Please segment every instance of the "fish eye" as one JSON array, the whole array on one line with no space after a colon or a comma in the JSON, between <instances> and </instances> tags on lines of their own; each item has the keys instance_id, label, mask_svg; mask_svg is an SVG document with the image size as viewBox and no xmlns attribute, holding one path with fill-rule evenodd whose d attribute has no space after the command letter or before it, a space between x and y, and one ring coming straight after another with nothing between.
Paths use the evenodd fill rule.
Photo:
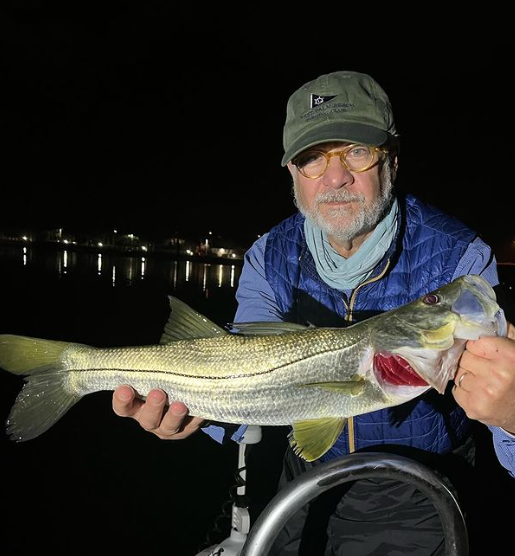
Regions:
<instances>
[{"instance_id":1,"label":"fish eye","mask_svg":"<svg viewBox=\"0 0 515 556\"><path fill-rule=\"evenodd\" d=\"M438 304L440 300L439 296L435 294L431 293L426 295L422 298L422 300L425 304L432 305Z\"/></svg>"}]
</instances>

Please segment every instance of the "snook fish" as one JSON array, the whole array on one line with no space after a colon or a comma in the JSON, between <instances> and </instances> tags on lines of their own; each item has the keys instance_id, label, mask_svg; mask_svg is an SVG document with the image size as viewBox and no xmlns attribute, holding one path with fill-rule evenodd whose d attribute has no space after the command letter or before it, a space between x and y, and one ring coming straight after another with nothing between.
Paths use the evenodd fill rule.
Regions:
<instances>
[{"instance_id":1,"label":"snook fish","mask_svg":"<svg viewBox=\"0 0 515 556\"><path fill-rule=\"evenodd\" d=\"M460 278L411 303L346 328L318 328L289 323L234 323L237 333L228 332L175 298L170 297L171 313L159 345L136 347L96 348L80 344L9 335L0 335L0 366L10 372L25 376L26 383L17 398L7 421L7 431L16 442L32 439L50 428L63 414L86 394L130 384L143 396L156 386L167 392L170 400L181 400L188 406L191 415L228 423L267 425L293 425L290 441L298 455L309 461L319 458L332 446L342 431L348 417L400 404L416 397L432 387L442 394L449 380L453 378L466 341L486 335L506 335L506 321L490 285L482 277L469 275Z\"/></svg>"}]
</instances>

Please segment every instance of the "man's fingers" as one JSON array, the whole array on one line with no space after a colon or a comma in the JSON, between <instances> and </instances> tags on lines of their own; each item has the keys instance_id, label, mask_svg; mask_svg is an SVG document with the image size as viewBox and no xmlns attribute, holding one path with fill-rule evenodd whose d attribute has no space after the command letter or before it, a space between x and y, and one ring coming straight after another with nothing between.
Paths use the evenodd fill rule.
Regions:
<instances>
[{"instance_id":1,"label":"man's fingers","mask_svg":"<svg viewBox=\"0 0 515 556\"><path fill-rule=\"evenodd\" d=\"M137 419L143 428L148 431L154 431L159 428L163 417L164 410L167 400L167 396L162 390L154 389L149 392L147 396L146 401L142 406Z\"/></svg>"},{"instance_id":2,"label":"man's fingers","mask_svg":"<svg viewBox=\"0 0 515 556\"><path fill-rule=\"evenodd\" d=\"M188 416L188 408L181 402L175 401L170 404L170 408L165 414L159 428L156 432L161 439L182 439L187 437L198 429L204 421L202 418Z\"/></svg>"},{"instance_id":3,"label":"man's fingers","mask_svg":"<svg viewBox=\"0 0 515 556\"><path fill-rule=\"evenodd\" d=\"M136 393L130 386L124 385L119 387L114 391L112 401L113 410L118 416L125 417L133 417L138 411L141 403L136 403L141 401L136 399Z\"/></svg>"},{"instance_id":4,"label":"man's fingers","mask_svg":"<svg viewBox=\"0 0 515 556\"><path fill-rule=\"evenodd\" d=\"M201 418L188 416L188 409L184 403L174 400L167 409L167 396L164 391L157 389L152 390L148 393L145 402L138 398L134 389L129 386L121 386L113 393L113 409L116 414L123 417L131 417L138 421L141 427L162 439L182 439L187 437L198 429L205 421Z\"/></svg>"},{"instance_id":5,"label":"man's fingers","mask_svg":"<svg viewBox=\"0 0 515 556\"><path fill-rule=\"evenodd\" d=\"M175 434L183 427L183 422L188 414L188 408L181 402L173 401L168 410L164 415L160 427L160 433L164 436L170 436Z\"/></svg>"},{"instance_id":6,"label":"man's fingers","mask_svg":"<svg viewBox=\"0 0 515 556\"><path fill-rule=\"evenodd\" d=\"M469 371L465 370L460 367L458 371L454 380L455 385L455 389L458 389L469 393L475 380L475 375Z\"/></svg>"},{"instance_id":7,"label":"man's fingers","mask_svg":"<svg viewBox=\"0 0 515 556\"><path fill-rule=\"evenodd\" d=\"M188 417L189 421L183 426L182 432L178 433L177 438L181 434L181 438L185 438L197 430L207 422L203 418L195 417Z\"/></svg>"},{"instance_id":8,"label":"man's fingers","mask_svg":"<svg viewBox=\"0 0 515 556\"><path fill-rule=\"evenodd\" d=\"M471 340L466 343L466 351L476 356L489 360L494 361L507 355L511 356L513 351L507 349L507 348L513 340L499 337L483 337L477 340Z\"/></svg>"}]
</instances>

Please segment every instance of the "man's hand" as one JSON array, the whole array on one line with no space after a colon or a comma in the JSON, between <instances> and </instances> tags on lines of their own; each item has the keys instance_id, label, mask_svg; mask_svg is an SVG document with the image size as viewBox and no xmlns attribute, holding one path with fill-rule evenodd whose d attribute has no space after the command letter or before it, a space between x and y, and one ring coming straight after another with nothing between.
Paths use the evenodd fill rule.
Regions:
<instances>
[{"instance_id":1,"label":"man's hand","mask_svg":"<svg viewBox=\"0 0 515 556\"><path fill-rule=\"evenodd\" d=\"M122 417L130 417L136 420L146 430L153 433L161 439L178 440L186 438L198 430L203 423L204 419L188 416L188 409L182 402L174 401L167 408L167 396L162 390L156 389L149 391L145 402L138 398L135 391L132 387L125 385L116 389L113 395L113 409L116 414Z\"/></svg>"},{"instance_id":2,"label":"man's hand","mask_svg":"<svg viewBox=\"0 0 515 556\"><path fill-rule=\"evenodd\" d=\"M454 382L453 395L457 402L465 411L469 418L478 420L488 425L499 426L508 432L515 433L515 340L515 328L509 323L508 338L492 337L485 337L475 341L467 341L466 350L461 358Z\"/></svg>"}]
</instances>

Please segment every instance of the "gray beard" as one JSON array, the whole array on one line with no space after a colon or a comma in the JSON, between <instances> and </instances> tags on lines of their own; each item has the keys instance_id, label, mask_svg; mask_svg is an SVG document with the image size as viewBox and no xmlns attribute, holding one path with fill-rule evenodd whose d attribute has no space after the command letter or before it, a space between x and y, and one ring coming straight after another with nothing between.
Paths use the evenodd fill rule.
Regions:
<instances>
[{"instance_id":1,"label":"gray beard","mask_svg":"<svg viewBox=\"0 0 515 556\"><path fill-rule=\"evenodd\" d=\"M315 200L313 208L309 209L303 205L298 192L298 186L294 178L293 183L293 192L295 205L311 224L321 229L329 235L341 241L350 241L358 236L371 231L390 209L393 197L393 184L391 168L388 160L386 160L381 171L381 195L370 206L366 206L364 195L349 193L344 187L339 191L328 191L319 195ZM359 203L360 209L350 222L339 224L321 214L319 208L320 204L328 202L339 202L337 201ZM336 217L347 214L347 209L344 205L328 211L328 215Z\"/></svg>"}]
</instances>

